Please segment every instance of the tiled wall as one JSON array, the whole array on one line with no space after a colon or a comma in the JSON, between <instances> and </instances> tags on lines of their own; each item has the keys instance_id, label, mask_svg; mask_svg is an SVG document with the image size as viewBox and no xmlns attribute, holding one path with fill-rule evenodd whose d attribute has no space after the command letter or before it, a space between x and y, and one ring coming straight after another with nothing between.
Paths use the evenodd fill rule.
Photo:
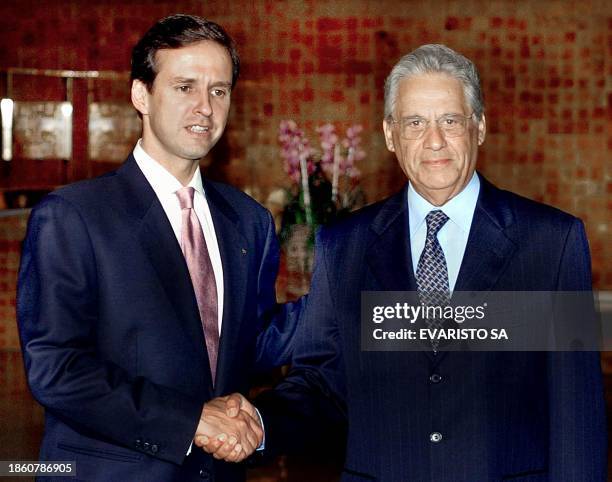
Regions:
<instances>
[{"instance_id":1,"label":"tiled wall","mask_svg":"<svg viewBox=\"0 0 612 482\"><path fill-rule=\"evenodd\" d=\"M392 155L385 150L381 129L383 80L400 56L423 43L443 42L473 59L481 71L487 109L488 137L480 153L479 167L488 178L500 186L576 214L585 221L591 245L595 287L612 290L611 252L612 176L612 4L606 0L531 1L473 0L401 1L396 0L270 1L165 1L3 0L0 4L0 71L12 67L128 71L130 47L157 18L176 12L195 13L218 21L238 40L244 72L233 95L232 112L227 134L211 156L213 174L245 189L263 201L274 188L289 185L279 158L277 131L281 119L294 119L315 140L315 126L331 121L341 128L358 121L365 127L363 142L368 157L361 162L362 184L371 202L397 190L405 180ZM110 168L107 164L89 162L86 157L86 106L82 99L89 93L91 100L110 99L129 101L126 81L99 81L86 86L84 80L74 80L74 92L82 101L75 103L74 166L44 161L0 163L0 188L35 187L67 179L83 177ZM0 218L0 388L0 396L25 390L14 317L14 298L20 239L25 231L24 214ZM66 94L57 79L14 78L13 93L17 100L62 100ZM5 77L0 75L0 96L6 93ZM40 411L23 415L40 423Z\"/></svg>"},{"instance_id":2,"label":"tiled wall","mask_svg":"<svg viewBox=\"0 0 612 482\"><path fill-rule=\"evenodd\" d=\"M16 211L12 212L0 211L0 353L4 350L19 350L19 341L15 323L15 301L17 274L20 256L21 242L25 234L25 230L28 212L22 211ZM0 361L0 387L6 387L10 386L6 377L10 375L3 369L10 365L12 368L10 357Z\"/></svg>"},{"instance_id":3,"label":"tiled wall","mask_svg":"<svg viewBox=\"0 0 612 482\"><path fill-rule=\"evenodd\" d=\"M392 64L404 53L424 42L445 42L474 59L482 72L490 133L481 154L480 167L497 184L578 214L586 221L592 245L596 285L611 288L609 226L612 186L608 157L612 148L610 133L612 11L604 1L578 2L406 2L403 7L396 2L218 2L100 2L92 4L76 1L33 2L26 9L23 2L6 2L0 8L0 28L2 32L1 67L124 70L128 67L130 46L155 18L178 10L206 15L222 23L238 40L244 64L243 75L234 99L233 113L227 139L214 160L221 163L220 174L263 199L273 187L288 183L280 166L276 137L277 123L284 118L294 118L314 136L313 127L328 120L342 126L358 120L366 127L365 141L368 157L362 164L363 184L371 200L378 199L399 186L401 177L391 155L385 151L380 130L382 111L381 85ZM47 91L41 98L53 97Z\"/></svg>"},{"instance_id":4,"label":"tiled wall","mask_svg":"<svg viewBox=\"0 0 612 482\"><path fill-rule=\"evenodd\" d=\"M612 184L610 154L612 150L612 8L606 0L554 1L447 0L433 1L231 1L64 1L30 2L6 0L0 4L0 68L21 67L86 70L91 69L124 71L128 68L130 47L155 19L178 11L203 15L218 21L237 39L243 62L243 75L233 96L233 110L227 135L212 156L214 176L224 178L264 200L272 189L289 184L280 163L276 130L281 119L293 118L314 138L316 125L330 121L342 128L356 121L365 125L364 146L369 156L361 163L362 183L370 201L382 198L400 186L403 178L391 154L385 149L381 132L383 80L398 57L425 42L443 42L474 59L482 74L486 101L489 135L480 153L479 168L498 185L567 210L585 219L591 244L596 287L612 289L610 226ZM94 88L94 96L127 98L127 86L120 83L111 88L101 83ZM31 183L32 173L20 174L18 165L0 170L0 185L19 184L10 177L22 176ZM26 89L22 78L24 96L51 99L57 95L43 86ZM107 167L74 171L81 177ZM74 152L80 155L88 151L77 144ZM85 119L76 106L75 119ZM74 136L76 144L87 142L80 136ZM19 77L13 89L19 93ZM46 171L41 163L40 176Z\"/></svg>"}]
</instances>

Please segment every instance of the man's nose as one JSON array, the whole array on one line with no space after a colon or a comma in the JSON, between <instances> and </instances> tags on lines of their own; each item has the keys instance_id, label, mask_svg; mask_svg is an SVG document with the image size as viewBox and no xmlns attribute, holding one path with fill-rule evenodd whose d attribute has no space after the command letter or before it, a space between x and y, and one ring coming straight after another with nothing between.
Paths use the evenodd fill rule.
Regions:
<instances>
[{"instance_id":1,"label":"man's nose","mask_svg":"<svg viewBox=\"0 0 612 482\"><path fill-rule=\"evenodd\" d=\"M198 98L196 105L194 107L194 112L197 114L202 115L206 117L210 117L213 114L212 105L210 101L210 96L209 92L203 92Z\"/></svg>"},{"instance_id":2,"label":"man's nose","mask_svg":"<svg viewBox=\"0 0 612 482\"><path fill-rule=\"evenodd\" d=\"M436 121L432 121L427 127L423 135L424 137L424 147L434 150L439 150L446 146L446 139L442 130Z\"/></svg>"}]
</instances>

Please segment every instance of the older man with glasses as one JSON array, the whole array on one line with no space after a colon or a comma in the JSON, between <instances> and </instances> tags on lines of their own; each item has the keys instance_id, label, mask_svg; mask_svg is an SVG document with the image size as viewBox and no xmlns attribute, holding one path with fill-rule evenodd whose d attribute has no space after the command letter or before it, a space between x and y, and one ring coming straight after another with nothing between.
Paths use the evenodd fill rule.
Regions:
<instances>
[{"instance_id":1,"label":"older man with glasses","mask_svg":"<svg viewBox=\"0 0 612 482\"><path fill-rule=\"evenodd\" d=\"M363 291L392 291L415 292L422 305L447 304L455 292L490 292L591 291L590 256L583 223L571 215L495 187L475 170L479 146L485 141L486 125L479 75L473 62L444 45L424 45L399 60L386 81L384 131L387 148L395 154L408 181L403 191L318 232L314 273L308 303L294 352L293 369L278 388L261 396L257 404L263 416L267 451L328 441L329 428L348 423L348 440L342 481L374 480L388 482L425 481L606 481L606 428L599 354L595 351L556 352L534 351L451 351L436 343L411 351L364 351L361 343L360 302Z\"/></svg>"}]
</instances>

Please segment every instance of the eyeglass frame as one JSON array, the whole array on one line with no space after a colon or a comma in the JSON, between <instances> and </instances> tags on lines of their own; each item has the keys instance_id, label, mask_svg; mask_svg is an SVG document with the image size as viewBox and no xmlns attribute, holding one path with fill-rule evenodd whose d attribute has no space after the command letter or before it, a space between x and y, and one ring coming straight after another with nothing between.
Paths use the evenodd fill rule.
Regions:
<instances>
[{"instance_id":1,"label":"eyeglass frame","mask_svg":"<svg viewBox=\"0 0 612 482\"><path fill-rule=\"evenodd\" d=\"M413 116L405 118L396 121L392 116L388 116L386 121L400 126L400 136L406 140L417 140L421 138L430 126L432 121L420 116ZM467 128L467 122L475 116L475 112L473 112L467 116L460 114L445 114L434 120L443 134L445 138L453 138L465 135ZM426 121L426 124L424 128L417 137L407 137L403 135L402 122L406 120L414 120L416 119ZM449 133L444 129L440 123L442 120L451 117L459 117L465 119L464 130L459 134L448 135Z\"/></svg>"}]
</instances>

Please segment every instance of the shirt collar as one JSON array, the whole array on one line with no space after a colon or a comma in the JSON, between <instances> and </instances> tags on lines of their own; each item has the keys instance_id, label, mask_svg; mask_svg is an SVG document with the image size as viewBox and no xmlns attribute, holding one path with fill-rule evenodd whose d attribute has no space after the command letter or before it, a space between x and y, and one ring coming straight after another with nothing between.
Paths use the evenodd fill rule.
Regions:
<instances>
[{"instance_id":1,"label":"shirt collar","mask_svg":"<svg viewBox=\"0 0 612 482\"><path fill-rule=\"evenodd\" d=\"M449 218L453 222L466 233L469 231L478 198L480 187L480 179L475 171L471 179L463 190L442 206L434 206L417 193L409 181L408 194L407 193L410 224L410 233L411 237L417 232L425 220L425 218L430 211L438 209L442 210Z\"/></svg>"},{"instance_id":2,"label":"shirt collar","mask_svg":"<svg viewBox=\"0 0 612 482\"><path fill-rule=\"evenodd\" d=\"M183 186L178 180L158 162L153 159L143 148L141 144L142 139L139 139L133 151L133 155L139 167L158 196L167 196L173 194ZM188 185L193 188L202 195L204 195L204 189L199 165Z\"/></svg>"}]
</instances>

